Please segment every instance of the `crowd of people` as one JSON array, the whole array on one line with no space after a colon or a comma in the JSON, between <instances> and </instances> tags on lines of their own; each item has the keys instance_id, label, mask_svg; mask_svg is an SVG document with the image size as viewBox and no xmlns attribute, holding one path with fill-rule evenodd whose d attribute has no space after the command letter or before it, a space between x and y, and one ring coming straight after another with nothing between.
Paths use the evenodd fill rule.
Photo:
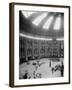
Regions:
<instances>
[{"instance_id":1,"label":"crowd of people","mask_svg":"<svg viewBox=\"0 0 72 90\"><path fill-rule=\"evenodd\" d=\"M60 71L61 75L62 78L64 75L64 65L62 60L60 65L55 65L53 68L51 63L53 62L50 60L48 66L49 64L49 68L51 68L52 75L53 74L55 73L53 72ZM34 80L36 78L42 78L42 73L36 73L37 70L41 65L46 64L42 62L41 64L40 61L35 62L37 63L33 63L33 65L35 68L35 70L33 72L33 76ZM25 79L31 79L31 77L27 69L25 72L25 73L22 78Z\"/></svg>"}]
</instances>

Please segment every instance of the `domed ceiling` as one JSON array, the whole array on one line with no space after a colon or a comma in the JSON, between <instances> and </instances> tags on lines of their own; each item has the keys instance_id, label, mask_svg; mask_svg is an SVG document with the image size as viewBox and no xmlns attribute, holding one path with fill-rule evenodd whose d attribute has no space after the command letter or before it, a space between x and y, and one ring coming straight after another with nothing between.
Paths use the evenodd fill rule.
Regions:
<instances>
[{"instance_id":1,"label":"domed ceiling","mask_svg":"<svg viewBox=\"0 0 72 90\"><path fill-rule=\"evenodd\" d=\"M28 35L34 36L38 37L36 36L40 37L51 38L63 38L64 36L64 13L59 13L61 12L57 13L59 12L44 12L46 11L42 12L44 11L40 12L39 10L39 12L37 11L33 12L35 11L20 11L19 14L19 25L20 33Z\"/></svg>"}]
</instances>

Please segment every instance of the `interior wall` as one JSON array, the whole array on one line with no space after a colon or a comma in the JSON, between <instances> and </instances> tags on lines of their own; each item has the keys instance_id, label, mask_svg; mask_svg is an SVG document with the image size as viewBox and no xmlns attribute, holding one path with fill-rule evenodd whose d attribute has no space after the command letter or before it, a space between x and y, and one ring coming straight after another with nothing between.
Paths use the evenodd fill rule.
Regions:
<instances>
[{"instance_id":1,"label":"interior wall","mask_svg":"<svg viewBox=\"0 0 72 90\"><path fill-rule=\"evenodd\" d=\"M21 63L28 60L32 60L44 58L64 58L64 41L62 40L63 41L52 40L48 41L40 40L31 39L23 37L20 37L19 41L20 39L19 44L20 42L19 47L20 53L19 51L20 63Z\"/></svg>"}]
</instances>

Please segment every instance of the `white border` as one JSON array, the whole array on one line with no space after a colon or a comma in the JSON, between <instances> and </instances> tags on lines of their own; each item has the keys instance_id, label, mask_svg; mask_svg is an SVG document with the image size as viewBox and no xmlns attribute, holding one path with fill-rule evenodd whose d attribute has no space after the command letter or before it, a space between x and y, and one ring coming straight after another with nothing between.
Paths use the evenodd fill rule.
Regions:
<instances>
[{"instance_id":1,"label":"white border","mask_svg":"<svg viewBox=\"0 0 72 90\"><path fill-rule=\"evenodd\" d=\"M14 8L14 18L15 16L14 21L14 26L15 24L14 29L14 38L15 36L14 45L14 55L15 53L14 57L15 55L14 60L14 78L15 76L14 81L14 85L28 85L33 84L31 85L36 84L42 84L46 83L44 84L50 83L48 84L53 83L63 83L61 82L65 83L63 82L68 82L68 76L69 78L68 74L69 66L69 60L68 62L69 58L69 47L68 49L69 45L69 41L68 43L69 38L68 34L69 36L69 29L68 31L69 27L69 20L68 16L69 18L68 14L69 10L68 12L69 9L68 8L50 7L39 6L35 6L21 5L15 5ZM64 77L55 78L37 79L22 80L19 80L19 10L30 10L34 11L32 10L37 11L42 11L57 12L63 12L64 14Z\"/></svg>"}]
</instances>

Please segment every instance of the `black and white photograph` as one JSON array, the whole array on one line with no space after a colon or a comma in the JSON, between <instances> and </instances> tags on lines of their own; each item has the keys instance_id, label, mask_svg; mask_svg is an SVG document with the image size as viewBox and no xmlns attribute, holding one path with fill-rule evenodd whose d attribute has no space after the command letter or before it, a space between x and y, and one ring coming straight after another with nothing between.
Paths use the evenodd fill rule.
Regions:
<instances>
[{"instance_id":1,"label":"black and white photograph","mask_svg":"<svg viewBox=\"0 0 72 90\"><path fill-rule=\"evenodd\" d=\"M69 49L70 41L70 10L69 12L70 8L69 6L46 5L32 4L23 4L13 3L11 7L13 17L11 17L11 21L12 19L10 26L11 24L11 39L12 41L10 45L11 45L11 52L10 71L10 81L13 81L13 83L10 83L10 86L18 86L22 85L27 86L45 85L58 84L64 84L64 83L68 84L70 81L70 53Z\"/></svg>"},{"instance_id":2,"label":"black and white photograph","mask_svg":"<svg viewBox=\"0 0 72 90\"><path fill-rule=\"evenodd\" d=\"M53 77L51 78L58 77L63 77L64 75L64 13L56 12L41 12L27 11L21 10L23 11L19 11L19 28L20 26L19 31L19 61L20 59L19 68L19 79L31 79L44 78L48 78Z\"/></svg>"}]
</instances>

